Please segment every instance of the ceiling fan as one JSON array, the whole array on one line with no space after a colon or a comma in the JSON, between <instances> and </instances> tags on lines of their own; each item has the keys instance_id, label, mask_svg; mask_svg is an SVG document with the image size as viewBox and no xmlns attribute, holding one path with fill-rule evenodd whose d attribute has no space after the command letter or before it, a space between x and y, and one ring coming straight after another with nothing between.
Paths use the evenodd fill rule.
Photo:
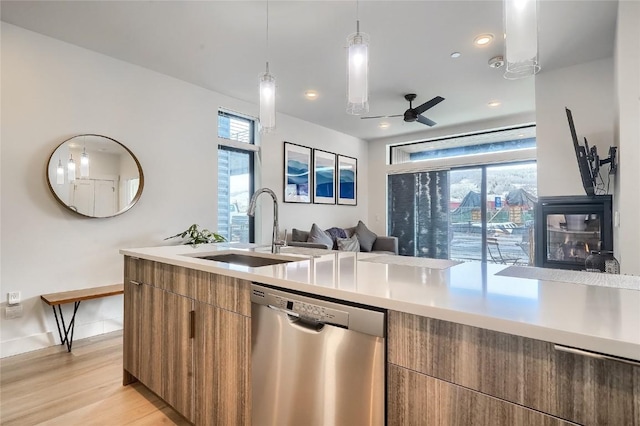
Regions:
<instances>
[{"instance_id":1,"label":"ceiling fan","mask_svg":"<svg viewBox=\"0 0 640 426\"><path fill-rule=\"evenodd\" d=\"M443 101L444 97L437 96L415 108L412 107L412 101L416 99L417 95L415 94L407 94L403 97L409 102L409 108L403 114L391 115L371 116L361 117L361 119L367 119L386 118L403 116L405 122L412 122L416 121L429 126L433 126L437 123L422 115L421 114Z\"/></svg>"}]
</instances>

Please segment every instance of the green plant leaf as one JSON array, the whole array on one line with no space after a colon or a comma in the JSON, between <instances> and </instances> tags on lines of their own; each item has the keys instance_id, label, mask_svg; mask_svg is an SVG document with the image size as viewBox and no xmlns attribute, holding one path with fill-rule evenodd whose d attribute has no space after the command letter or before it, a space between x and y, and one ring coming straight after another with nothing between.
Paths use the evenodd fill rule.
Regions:
<instances>
[{"instance_id":1,"label":"green plant leaf","mask_svg":"<svg viewBox=\"0 0 640 426\"><path fill-rule=\"evenodd\" d=\"M166 238L164 239L166 240L174 238L186 238L185 244L193 245L195 248L198 244L209 243L215 243L224 242L227 240L221 235L210 231L206 229L198 230L198 224L193 224L186 230L182 232Z\"/></svg>"}]
</instances>

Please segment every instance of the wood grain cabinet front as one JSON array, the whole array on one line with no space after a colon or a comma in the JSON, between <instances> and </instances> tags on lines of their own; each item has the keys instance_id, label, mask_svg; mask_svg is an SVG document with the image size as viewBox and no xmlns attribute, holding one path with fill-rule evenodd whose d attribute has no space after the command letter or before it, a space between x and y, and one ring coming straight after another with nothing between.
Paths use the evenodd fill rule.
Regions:
<instances>
[{"instance_id":1,"label":"wood grain cabinet front","mask_svg":"<svg viewBox=\"0 0 640 426\"><path fill-rule=\"evenodd\" d=\"M123 379L125 385L138 380L169 404L189 421L198 425L251 425L250 410L250 282L175 266L125 257Z\"/></svg>"},{"instance_id":2,"label":"wood grain cabinet front","mask_svg":"<svg viewBox=\"0 0 640 426\"><path fill-rule=\"evenodd\" d=\"M124 331L123 362L124 374L123 381L125 385L131 383L137 379L155 393L162 397L163 392L162 381L161 361L163 354L163 332L162 328L163 314L163 291L154 287L131 280L127 280L124 284Z\"/></svg>"},{"instance_id":3,"label":"wood grain cabinet front","mask_svg":"<svg viewBox=\"0 0 640 426\"><path fill-rule=\"evenodd\" d=\"M194 365L193 358L195 335L195 302L191 299L168 292L164 292L164 318L162 324L163 332L162 381L162 398L190 421L194 423L194 406L193 402L194 388Z\"/></svg>"},{"instance_id":4,"label":"wood grain cabinet front","mask_svg":"<svg viewBox=\"0 0 640 426\"><path fill-rule=\"evenodd\" d=\"M196 375L196 422L197 426L214 425L224 426L229 425L251 425L250 402L250 367L251 343L250 339L251 327L250 318L205 303L199 302L196 307Z\"/></svg>"},{"instance_id":5,"label":"wood grain cabinet front","mask_svg":"<svg viewBox=\"0 0 640 426\"><path fill-rule=\"evenodd\" d=\"M640 367L614 360L599 359L582 355L558 351L552 343L414 315L390 311L388 319L388 362L477 392L537 410L568 421L586 425L640 425Z\"/></svg>"},{"instance_id":6,"label":"wood grain cabinet front","mask_svg":"<svg viewBox=\"0 0 640 426\"><path fill-rule=\"evenodd\" d=\"M394 365L390 365L388 371L388 426L428 426L432 425L453 426L483 425L498 426L561 426L574 424L549 415L441 380Z\"/></svg>"}]
</instances>

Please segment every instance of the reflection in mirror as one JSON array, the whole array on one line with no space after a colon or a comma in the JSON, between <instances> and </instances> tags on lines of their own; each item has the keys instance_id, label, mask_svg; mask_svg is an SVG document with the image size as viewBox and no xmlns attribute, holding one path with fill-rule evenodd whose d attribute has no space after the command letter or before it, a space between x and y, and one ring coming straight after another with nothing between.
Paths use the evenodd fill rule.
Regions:
<instances>
[{"instance_id":1,"label":"reflection in mirror","mask_svg":"<svg viewBox=\"0 0 640 426\"><path fill-rule=\"evenodd\" d=\"M58 201L69 209L80 215L95 218L103 218L118 215L130 209L138 200L143 190L144 178L141 166L132 152L122 144L108 137L94 134L84 134L72 137L59 145L49 158L47 173L47 178L50 189Z\"/></svg>"}]
</instances>

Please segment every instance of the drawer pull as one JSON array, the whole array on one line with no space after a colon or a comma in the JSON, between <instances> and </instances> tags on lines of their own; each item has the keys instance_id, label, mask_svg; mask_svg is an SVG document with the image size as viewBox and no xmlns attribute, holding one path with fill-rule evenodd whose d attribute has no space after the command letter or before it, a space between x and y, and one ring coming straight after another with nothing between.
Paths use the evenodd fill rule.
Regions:
<instances>
[{"instance_id":1,"label":"drawer pull","mask_svg":"<svg viewBox=\"0 0 640 426\"><path fill-rule=\"evenodd\" d=\"M589 357L597 359L610 360L616 361L640 367L640 361L630 360L632 359L621 358L614 356L607 355L579 349L556 344L555 343L554 348L557 351L570 353Z\"/></svg>"},{"instance_id":2,"label":"drawer pull","mask_svg":"<svg viewBox=\"0 0 640 426\"><path fill-rule=\"evenodd\" d=\"M130 283L136 285L136 286L140 286L141 284L142 283L137 281L131 280L130 279Z\"/></svg>"}]
</instances>

